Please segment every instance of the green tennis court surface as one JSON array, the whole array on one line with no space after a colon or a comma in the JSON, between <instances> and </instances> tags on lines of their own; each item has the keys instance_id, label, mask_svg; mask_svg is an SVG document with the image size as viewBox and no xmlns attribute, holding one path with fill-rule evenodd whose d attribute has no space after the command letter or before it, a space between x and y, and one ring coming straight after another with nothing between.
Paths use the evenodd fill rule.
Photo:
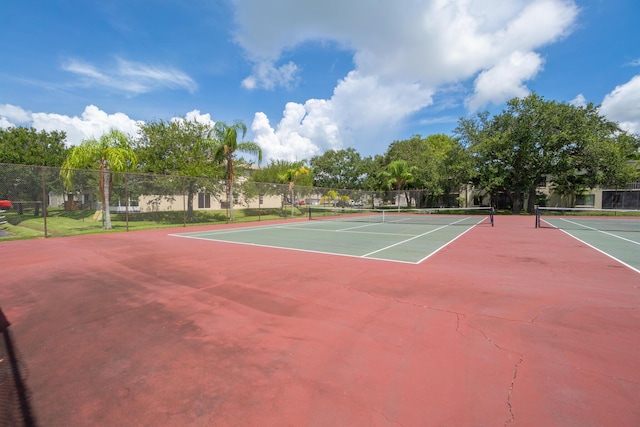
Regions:
<instances>
[{"instance_id":1,"label":"green tennis court surface","mask_svg":"<svg viewBox=\"0 0 640 427\"><path fill-rule=\"evenodd\" d=\"M540 210L538 225L542 228L547 227L559 229L597 250L602 252L636 270L640 273L640 212L628 210L593 211L581 209L564 209L549 208Z\"/></svg>"},{"instance_id":2,"label":"green tennis court surface","mask_svg":"<svg viewBox=\"0 0 640 427\"><path fill-rule=\"evenodd\" d=\"M419 263L438 251L475 226L492 226L489 217L481 214L456 214L444 215L425 213L411 213L389 212L382 214L360 210L355 214L345 214L339 211L323 213L322 220L313 220L293 223L252 227L237 228L200 232L173 234L178 237L210 240L214 241L294 250L407 263Z\"/></svg>"}]
</instances>

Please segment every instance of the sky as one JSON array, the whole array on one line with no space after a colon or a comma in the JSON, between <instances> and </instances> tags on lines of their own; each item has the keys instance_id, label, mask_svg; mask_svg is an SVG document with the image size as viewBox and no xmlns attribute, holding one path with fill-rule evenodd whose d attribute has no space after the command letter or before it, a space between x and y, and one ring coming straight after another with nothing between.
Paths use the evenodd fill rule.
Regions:
<instances>
[{"instance_id":1,"label":"sky","mask_svg":"<svg viewBox=\"0 0 640 427\"><path fill-rule=\"evenodd\" d=\"M508 100L534 92L546 99L578 105L599 104L601 114L631 133L640 133L640 3L636 0L129 0L93 2L82 0L4 0L0 12L0 127L25 126L47 131L65 131L69 147L117 128L135 139L141 122L187 119L205 122L246 123L248 130L244 140L258 143L266 160L306 161L331 149L355 148L362 156L383 155L393 141L441 133L452 135L461 117L471 117L484 110L498 115Z\"/></svg>"}]
</instances>

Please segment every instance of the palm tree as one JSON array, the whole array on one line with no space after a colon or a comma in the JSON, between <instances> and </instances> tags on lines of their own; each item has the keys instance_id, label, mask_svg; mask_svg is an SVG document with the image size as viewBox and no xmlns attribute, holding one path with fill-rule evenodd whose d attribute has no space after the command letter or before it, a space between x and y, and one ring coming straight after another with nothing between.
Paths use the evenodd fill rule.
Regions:
<instances>
[{"instance_id":1,"label":"palm tree","mask_svg":"<svg viewBox=\"0 0 640 427\"><path fill-rule=\"evenodd\" d=\"M127 136L117 130L113 130L101 136L99 140L93 139L86 140L81 144L71 148L62 166L61 175L65 185L69 189L73 188L72 180L76 169L99 169L100 177L100 189L102 205L102 213L105 220L104 229L112 229L109 207L110 199L110 193L112 186L113 172L122 172L134 169L137 165L137 157L131 146Z\"/></svg>"},{"instance_id":2,"label":"palm tree","mask_svg":"<svg viewBox=\"0 0 640 427\"><path fill-rule=\"evenodd\" d=\"M415 171L415 167L410 167L405 160L396 160L389 163L386 170L382 174L387 180L387 184L389 188L394 188L399 193L407 184L412 182L414 178L412 173ZM407 196L407 202L409 202L409 198ZM398 199L398 209L400 204Z\"/></svg>"},{"instance_id":3,"label":"palm tree","mask_svg":"<svg viewBox=\"0 0 640 427\"><path fill-rule=\"evenodd\" d=\"M297 168L291 168L279 176L282 181L288 182L289 186L289 191L291 202L291 213L293 218L294 212L294 195L293 191L296 180L302 175L308 175L310 172L308 168L302 167Z\"/></svg>"},{"instance_id":4,"label":"palm tree","mask_svg":"<svg viewBox=\"0 0 640 427\"><path fill-rule=\"evenodd\" d=\"M239 121L230 126L223 122L215 122L214 131L220 145L215 153L216 160L226 162L227 172L229 184L228 185L228 197L230 213L229 218L233 222L233 187L235 175L234 172L234 154L236 151L245 152L250 154L257 155L259 163L262 159L262 152L260 148L257 144L248 141L242 142L238 142L238 133L241 133L241 138L244 138L247 128L243 122Z\"/></svg>"}]
</instances>

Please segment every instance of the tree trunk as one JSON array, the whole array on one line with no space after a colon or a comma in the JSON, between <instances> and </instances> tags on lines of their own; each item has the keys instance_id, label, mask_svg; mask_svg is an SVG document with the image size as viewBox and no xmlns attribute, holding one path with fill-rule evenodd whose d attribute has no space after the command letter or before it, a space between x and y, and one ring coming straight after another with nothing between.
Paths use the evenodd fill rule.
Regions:
<instances>
[{"instance_id":1,"label":"tree trunk","mask_svg":"<svg viewBox=\"0 0 640 427\"><path fill-rule=\"evenodd\" d=\"M535 188L530 188L528 197L527 208L527 212L530 213L534 213L535 210L536 190Z\"/></svg>"},{"instance_id":2,"label":"tree trunk","mask_svg":"<svg viewBox=\"0 0 640 427\"><path fill-rule=\"evenodd\" d=\"M515 214L520 214L520 213L522 209L522 194L520 191L516 191L511 193L510 194L512 202L512 212Z\"/></svg>"},{"instance_id":3,"label":"tree trunk","mask_svg":"<svg viewBox=\"0 0 640 427\"><path fill-rule=\"evenodd\" d=\"M109 192L110 184L110 175L107 170L103 170L103 212L105 223L104 229L108 230L112 229L110 213L109 204L110 206L110 190Z\"/></svg>"},{"instance_id":4,"label":"tree trunk","mask_svg":"<svg viewBox=\"0 0 640 427\"><path fill-rule=\"evenodd\" d=\"M233 198L234 171L233 162L233 158L232 153L228 153L227 157L229 176L229 183L228 187L229 195L228 199L229 203L229 219L231 222L234 220L233 207L234 203Z\"/></svg>"},{"instance_id":5,"label":"tree trunk","mask_svg":"<svg viewBox=\"0 0 640 427\"><path fill-rule=\"evenodd\" d=\"M195 217L194 212L194 203L193 201L195 193L191 185L190 186L188 190L187 203L187 220L189 221L193 221Z\"/></svg>"}]
</instances>

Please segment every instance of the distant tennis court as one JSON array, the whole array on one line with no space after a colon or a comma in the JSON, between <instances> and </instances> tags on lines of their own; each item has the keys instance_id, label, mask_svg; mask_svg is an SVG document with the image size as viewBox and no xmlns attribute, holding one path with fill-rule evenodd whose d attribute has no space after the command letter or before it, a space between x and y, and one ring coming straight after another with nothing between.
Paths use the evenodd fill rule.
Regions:
<instances>
[{"instance_id":1,"label":"distant tennis court","mask_svg":"<svg viewBox=\"0 0 640 427\"><path fill-rule=\"evenodd\" d=\"M562 230L566 233L597 250L606 254L640 273L640 211L634 210L594 210L578 208L539 208L536 217L536 225L540 228L554 228Z\"/></svg>"},{"instance_id":2,"label":"distant tennis court","mask_svg":"<svg viewBox=\"0 0 640 427\"><path fill-rule=\"evenodd\" d=\"M443 209L437 210L415 209L398 209L374 210L351 208L322 208L318 207L310 211L309 221L270 225L174 234L173 236L302 251L416 264L428 258L475 226L493 226L489 208L471 209Z\"/></svg>"}]
</instances>

